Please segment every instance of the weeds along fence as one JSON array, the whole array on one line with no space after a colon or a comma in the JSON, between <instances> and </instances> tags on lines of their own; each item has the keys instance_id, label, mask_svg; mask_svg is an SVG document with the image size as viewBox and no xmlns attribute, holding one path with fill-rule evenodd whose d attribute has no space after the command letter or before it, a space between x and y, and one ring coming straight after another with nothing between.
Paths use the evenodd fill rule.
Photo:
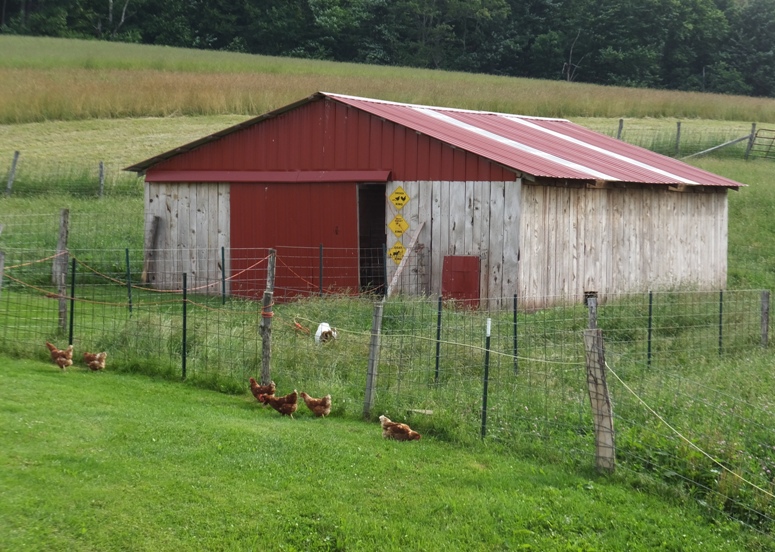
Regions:
<instances>
[{"instance_id":1,"label":"weeds along fence","mask_svg":"<svg viewBox=\"0 0 775 552\"><path fill-rule=\"evenodd\" d=\"M657 292L590 298L541 298L547 309L526 309L532 298L500 298L482 303L501 307L485 310L442 298L402 294L400 287L387 301L379 294L329 293L326 289L264 303L270 252L262 251L252 258L250 294L222 293L230 284L217 276L194 287L182 273L180 289L158 289L142 282L143 258L140 250L127 248L61 252L12 249L4 253L0 294L0 352L48 360L45 342L75 345L75 364L68 370L86 370L78 355L86 351L108 351L107 370L137 372L185 380L208 388L246 395L248 377L270 376L282 394L295 389L315 395L333 395L332 416L375 417L381 414L407 422L426 435L461 443L491 443L548 461L564 462L582 468L600 464L600 422L590 406L601 398L610 402L613 432L609 445L617 473L627 474L638 486L657 487L698 500L711 516L728 516L763 532L773 531L775 465L774 408L769 392L775 379L766 347L769 341L770 299L767 291ZM593 326L602 330L604 374L592 377L584 335ZM338 339L317 345L314 334L321 321L337 328ZM270 328L271 360L265 373L262 325ZM302 260L278 256L276 265L302 270ZM597 397L590 394L592 378L607 385Z\"/></svg>"}]
</instances>

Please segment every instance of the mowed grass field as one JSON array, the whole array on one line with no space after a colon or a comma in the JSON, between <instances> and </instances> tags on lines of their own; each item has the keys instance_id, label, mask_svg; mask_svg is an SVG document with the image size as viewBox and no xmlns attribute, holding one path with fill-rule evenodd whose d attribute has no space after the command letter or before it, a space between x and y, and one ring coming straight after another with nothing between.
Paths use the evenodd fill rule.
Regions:
<instances>
[{"instance_id":1,"label":"mowed grass field","mask_svg":"<svg viewBox=\"0 0 775 552\"><path fill-rule=\"evenodd\" d=\"M81 550L445 550L770 550L773 540L734 524L704 518L693 501L621 474L606 479L590 471L548 465L543 458L519 458L487 441L473 449L427 438L416 444L383 442L374 423L334 417L322 421L301 414L293 421L259 408L250 395L230 396L141 376L73 370L64 375L50 364L0 357L0 431L5 445L0 452L0 549ZM722 141L750 133L751 123L775 126L775 100L594 87L587 85L273 58L128 45L0 36L0 175L5 175L15 151L20 151L18 181L43 181L50 194L0 198L0 218L56 214L62 208L101 213L94 221L100 247L125 247L132 227L142 223L142 184L121 168L322 90L410 102L568 118L610 135L623 117L626 132L658 132L669 143L678 123ZM690 162L749 185L730 196L729 282L735 288L775 288L774 164L770 161L701 157ZM108 186L125 186L131 193L114 198L72 197L70 184L85 173L93 180L100 160L107 166Z\"/></svg>"},{"instance_id":2,"label":"mowed grass field","mask_svg":"<svg viewBox=\"0 0 775 552\"><path fill-rule=\"evenodd\" d=\"M293 420L261 407L250 395L236 397L136 375L91 372L75 365L64 374L54 364L0 357L0 485L0 550L92 551L243 550L281 551L530 550L540 551L651 550L714 551L766 550L768 540L730 523L707 523L696 505L647 492L627 479L600 477L590 471L570 472L484 444L472 451L428 438L406 443L383 440L378 422L312 417L301 405Z\"/></svg>"}]
</instances>

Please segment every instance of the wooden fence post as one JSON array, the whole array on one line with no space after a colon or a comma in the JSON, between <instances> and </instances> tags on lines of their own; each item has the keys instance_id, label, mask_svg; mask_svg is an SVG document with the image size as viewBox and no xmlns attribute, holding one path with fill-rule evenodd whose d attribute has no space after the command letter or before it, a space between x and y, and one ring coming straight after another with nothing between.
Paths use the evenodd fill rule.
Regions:
<instances>
[{"instance_id":1,"label":"wooden fence post","mask_svg":"<svg viewBox=\"0 0 775 552\"><path fill-rule=\"evenodd\" d=\"M770 290L763 290L761 296L761 346L765 348L768 347L769 319L770 303Z\"/></svg>"},{"instance_id":2,"label":"wooden fence post","mask_svg":"<svg viewBox=\"0 0 775 552\"><path fill-rule=\"evenodd\" d=\"M374 304L368 362L367 375L363 414L365 418L369 418L374 401L375 385L378 373L379 355L381 336L381 329L385 300L384 298Z\"/></svg>"},{"instance_id":3,"label":"wooden fence post","mask_svg":"<svg viewBox=\"0 0 775 552\"><path fill-rule=\"evenodd\" d=\"M61 280L60 275L66 274L67 270L67 259L66 255L69 231L69 209L61 209L60 224L57 248L56 252L57 256L54 261L52 272L52 284L59 285Z\"/></svg>"},{"instance_id":4,"label":"wooden fence post","mask_svg":"<svg viewBox=\"0 0 775 552\"><path fill-rule=\"evenodd\" d=\"M585 303L588 308L588 328L593 329L597 328L597 307L598 291L584 291Z\"/></svg>"},{"instance_id":5,"label":"wooden fence post","mask_svg":"<svg viewBox=\"0 0 775 552\"><path fill-rule=\"evenodd\" d=\"M623 118L620 118L618 127L617 136L616 135L617 140L621 140L622 133L624 124L624 122Z\"/></svg>"},{"instance_id":6,"label":"wooden fence post","mask_svg":"<svg viewBox=\"0 0 775 552\"><path fill-rule=\"evenodd\" d=\"M103 197L105 180L104 162L100 160L99 165L99 198Z\"/></svg>"},{"instance_id":7,"label":"wooden fence post","mask_svg":"<svg viewBox=\"0 0 775 552\"><path fill-rule=\"evenodd\" d=\"M584 335L586 354L587 382L593 417L596 453L596 468L600 471L613 472L615 467L615 440L612 408L606 381L606 368L602 330L598 329L586 329Z\"/></svg>"},{"instance_id":8,"label":"wooden fence post","mask_svg":"<svg viewBox=\"0 0 775 552\"><path fill-rule=\"evenodd\" d=\"M59 296L59 325L64 330L66 326L67 310L66 287L66 276L68 268L68 262L67 247L69 231L69 209L62 209L61 213L59 235L56 253L53 263L52 272L52 282L57 288L57 292Z\"/></svg>"},{"instance_id":9,"label":"wooden fence post","mask_svg":"<svg viewBox=\"0 0 775 552\"><path fill-rule=\"evenodd\" d=\"M675 146L675 157L679 157L680 153L680 149L681 129L681 122L677 121L676 143Z\"/></svg>"},{"instance_id":10,"label":"wooden fence post","mask_svg":"<svg viewBox=\"0 0 775 552\"><path fill-rule=\"evenodd\" d=\"M755 121L752 125L751 132L749 136L747 145L744 157L745 160L748 160L749 156L755 140L756 134L756 125Z\"/></svg>"},{"instance_id":11,"label":"wooden fence post","mask_svg":"<svg viewBox=\"0 0 775 552\"><path fill-rule=\"evenodd\" d=\"M4 252L0 250L0 298L1 296L2 287L4 275Z\"/></svg>"},{"instance_id":12,"label":"wooden fence post","mask_svg":"<svg viewBox=\"0 0 775 552\"><path fill-rule=\"evenodd\" d=\"M260 330L262 338L262 364L261 381L262 385L268 385L271 381L271 325L273 313L273 293L275 277L276 255L276 249L270 249L267 273L267 279L266 288L263 297L261 316L262 315Z\"/></svg>"},{"instance_id":13,"label":"wooden fence post","mask_svg":"<svg viewBox=\"0 0 775 552\"><path fill-rule=\"evenodd\" d=\"M15 151L11 167L8 176L6 192L6 196L10 196L13 184L15 177L16 168L20 153L19 151Z\"/></svg>"},{"instance_id":14,"label":"wooden fence post","mask_svg":"<svg viewBox=\"0 0 775 552\"><path fill-rule=\"evenodd\" d=\"M158 249L160 229L160 216L154 216L152 220L151 227L149 233L145 236L143 269L141 279L142 283L152 283L156 281L156 258L158 254Z\"/></svg>"}]
</instances>

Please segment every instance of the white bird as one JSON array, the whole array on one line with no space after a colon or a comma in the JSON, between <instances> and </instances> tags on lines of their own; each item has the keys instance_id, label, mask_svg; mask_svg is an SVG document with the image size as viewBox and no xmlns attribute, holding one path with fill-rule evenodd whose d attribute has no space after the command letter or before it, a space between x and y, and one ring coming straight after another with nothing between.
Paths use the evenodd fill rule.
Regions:
<instances>
[{"instance_id":1,"label":"white bird","mask_svg":"<svg viewBox=\"0 0 775 552\"><path fill-rule=\"evenodd\" d=\"M332 328L327 322L321 322L318 327L315 336L315 342L318 344L327 342L337 338L338 334L336 328Z\"/></svg>"}]
</instances>

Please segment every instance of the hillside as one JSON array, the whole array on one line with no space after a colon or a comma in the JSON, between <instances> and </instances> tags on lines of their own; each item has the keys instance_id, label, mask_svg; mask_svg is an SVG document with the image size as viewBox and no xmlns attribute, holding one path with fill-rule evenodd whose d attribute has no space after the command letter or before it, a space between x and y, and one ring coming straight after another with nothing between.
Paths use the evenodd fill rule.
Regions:
<instances>
[{"instance_id":1,"label":"hillside","mask_svg":"<svg viewBox=\"0 0 775 552\"><path fill-rule=\"evenodd\" d=\"M319 90L404 102L552 117L592 117L621 118L663 117L775 123L774 99L592 85L569 82L492 76L477 74L319 61L119 43L0 35L0 124L100 118L193 116L234 114L257 115L295 101Z\"/></svg>"}]
</instances>

